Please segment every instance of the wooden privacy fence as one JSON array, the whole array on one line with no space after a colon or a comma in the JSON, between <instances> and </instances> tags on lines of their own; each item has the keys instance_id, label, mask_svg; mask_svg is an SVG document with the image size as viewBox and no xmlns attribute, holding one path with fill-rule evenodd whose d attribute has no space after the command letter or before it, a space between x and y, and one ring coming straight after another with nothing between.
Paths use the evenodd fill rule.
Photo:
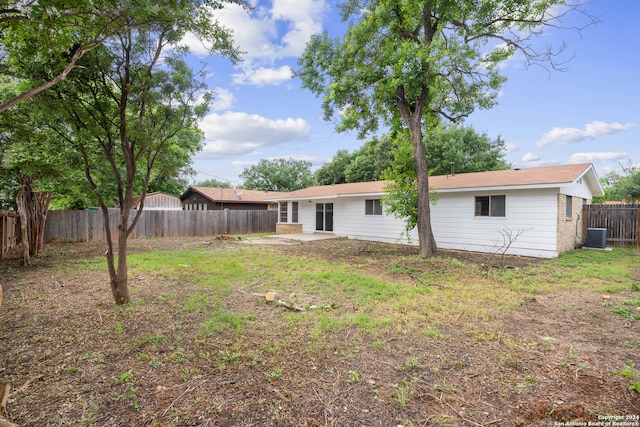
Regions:
<instances>
[{"instance_id":1,"label":"wooden privacy fence","mask_svg":"<svg viewBox=\"0 0 640 427\"><path fill-rule=\"evenodd\" d=\"M607 243L616 244L635 244L640 246L640 204L623 204L619 205L584 205L583 212L585 233L587 228L603 228L607 230Z\"/></svg>"},{"instance_id":2,"label":"wooden privacy fence","mask_svg":"<svg viewBox=\"0 0 640 427\"><path fill-rule=\"evenodd\" d=\"M0 210L0 260L3 259L4 255L16 245L18 241L18 216L16 212Z\"/></svg>"},{"instance_id":3,"label":"wooden privacy fence","mask_svg":"<svg viewBox=\"0 0 640 427\"><path fill-rule=\"evenodd\" d=\"M144 210L129 238L206 236L224 234L242 234L275 232L277 217L277 211L238 211L226 210L220 211ZM56 240L69 241L102 241L106 240L102 210L84 210L82 211L49 211L45 228L45 243ZM119 209L109 209L109 216L112 238L117 238L119 214ZM132 221L136 211L132 209L129 220Z\"/></svg>"}]
</instances>

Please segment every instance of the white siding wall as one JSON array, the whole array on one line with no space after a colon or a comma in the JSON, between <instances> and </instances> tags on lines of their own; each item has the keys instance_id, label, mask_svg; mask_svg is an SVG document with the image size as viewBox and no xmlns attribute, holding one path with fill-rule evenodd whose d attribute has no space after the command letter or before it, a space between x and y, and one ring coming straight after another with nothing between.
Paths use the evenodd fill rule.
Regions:
<instances>
[{"instance_id":1,"label":"white siding wall","mask_svg":"<svg viewBox=\"0 0 640 427\"><path fill-rule=\"evenodd\" d=\"M438 248L465 250L483 252L494 252L503 241L500 232L509 228L514 235L520 230L525 230L511 246L507 254L542 257L557 257L557 189L541 189L541 190L465 193L440 193L438 203L431 209L432 227ZM303 233L315 233L315 215L316 203L334 203L334 235L352 239L367 240L391 243L418 244L417 233L412 229L409 241L404 232L404 222L389 215L365 215L365 200L375 197L347 197L342 198L319 200L301 200L299 206L299 220L303 225ZM474 217L475 197L485 195L506 195L506 218L489 217Z\"/></svg>"},{"instance_id":2,"label":"white siding wall","mask_svg":"<svg viewBox=\"0 0 640 427\"><path fill-rule=\"evenodd\" d=\"M302 233L315 233L315 217L316 201L300 200L299 205L299 223L302 223Z\"/></svg>"},{"instance_id":3,"label":"white siding wall","mask_svg":"<svg viewBox=\"0 0 640 427\"><path fill-rule=\"evenodd\" d=\"M557 215L557 194L555 189L536 190L489 193L441 193L437 205L432 207L432 226L438 247L448 249L459 249L482 252L494 252L503 242L501 231L509 228L514 236L520 230L525 230L511 246L507 253L516 255L546 257L554 257L558 254L556 249ZM475 195L506 195L506 217L474 217Z\"/></svg>"},{"instance_id":4,"label":"white siding wall","mask_svg":"<svg viewBox=\"0 0 640 427\"><path fill-rule=\"evenodd\" d=\"M351 239L368 240L390 243L408 243L406 236L403 236L404 228L404 222L386 214L380 215L365 215L365 200L370 199L376 199L381 197L353 197L348 199L339 199L334 208L334 229L336 235L345 236ZM417 243L417 236L414 236L412 243Z\"/></svg>"}]
</instances>

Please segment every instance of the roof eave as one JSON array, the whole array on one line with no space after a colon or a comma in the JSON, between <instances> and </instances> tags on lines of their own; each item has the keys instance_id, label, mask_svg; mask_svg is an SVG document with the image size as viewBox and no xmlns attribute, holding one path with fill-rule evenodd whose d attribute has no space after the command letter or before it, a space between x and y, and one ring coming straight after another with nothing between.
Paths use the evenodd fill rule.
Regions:
<instances>
[{"instance_id":1,"label":"roof eave","mask_svg":"<svg viewBox=\"0 0 640 427\"><path fill-rule=\"evenodd\" d=\"M382 196L386 194L384 191L380 192L352 193L339 193L327 195L317 196L307 196L291 197L272 199L268 199L268 201L273 202L293 201L308 200L320 200L333 199L347 197L357 197L378 196Z\"/></svg>"},{"instance_id":2,"label":"roof eave","mask_svg":"<svg viewBox=\"0 0 640 427\"><path fill-rule=\"evenodd\" d=\"M520 190L541 189L554 188L558 188L564 185L572 184L568 182L566 183L558 183L538 184L516 185L494 186L468 187L455 188L445 189L438 189L436 186L435 190L440 193L448 193L469 192L473 191L480 192L478 191L487 192L497 191Z\"/></svg>"}]
</instances>

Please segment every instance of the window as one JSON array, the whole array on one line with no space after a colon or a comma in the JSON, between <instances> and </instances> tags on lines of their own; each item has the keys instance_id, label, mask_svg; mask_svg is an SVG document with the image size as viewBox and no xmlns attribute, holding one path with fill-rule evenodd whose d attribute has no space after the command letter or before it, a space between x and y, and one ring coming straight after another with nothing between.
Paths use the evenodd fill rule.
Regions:
<instances>
[{"instance_id":1,"label":"window","mask_svg":"<svg viewBox=\"0 0 640 427\"><path fill-rule=\"evenodd\" d=\"M382 215L382 211L381 200L379 199L374 199L372 200L365 200L365 215Z\"/></svg>"},{"instance_id":2,"label":"window","mask_svg":"<svg viewBox=\"0 0 640 427\"><path fill-rule=\"evenodd\" d=\"M566 218L572 218L572 196L566 196L565 205L566 214Z\"/></svg>"},{"instance_id":3,"label":"window","mask_svg":"<svg viewBox=\"0 0 640 427\"><path fill-rule=\"evenodd\" d=\"M286 202L281 202L280 205L280 222L283 223L287 223L288 205L288 203Z\"/></svg>"},{"instance_id":4,"label":"window","mask_svg":"<svg viewBox=\"0 0 640 427\"><path fill-rule=\"evenodd\" d=\"M504 217L506 216L506 210L505 195L499 196L475 196L475 216Z\"/></svg>"},{"instance_id":5,"label":"window","mask_svg":"<svg viewBox=\"0 0 640 427\"><path fill-rule=\"evenodd\" d=\"M292 202L292 223L298 223L298 203L300 202Z\"/></svg>"}]
</instances>

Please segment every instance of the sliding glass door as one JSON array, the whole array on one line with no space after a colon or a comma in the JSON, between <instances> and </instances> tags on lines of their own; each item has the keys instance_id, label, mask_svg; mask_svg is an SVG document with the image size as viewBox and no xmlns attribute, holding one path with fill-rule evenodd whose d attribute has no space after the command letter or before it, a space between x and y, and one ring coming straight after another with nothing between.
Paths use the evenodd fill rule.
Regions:
<instances>
[{"instance_id":1,"label":"sliding glass door","mask_svg":"<svg viewBox=\"0 0 640 427\"><path fill-rule=\"evenodd\" d=\"M333 203L317 203L316 206L316 231L333 231Z\"/></svg>"}]
</instances>

